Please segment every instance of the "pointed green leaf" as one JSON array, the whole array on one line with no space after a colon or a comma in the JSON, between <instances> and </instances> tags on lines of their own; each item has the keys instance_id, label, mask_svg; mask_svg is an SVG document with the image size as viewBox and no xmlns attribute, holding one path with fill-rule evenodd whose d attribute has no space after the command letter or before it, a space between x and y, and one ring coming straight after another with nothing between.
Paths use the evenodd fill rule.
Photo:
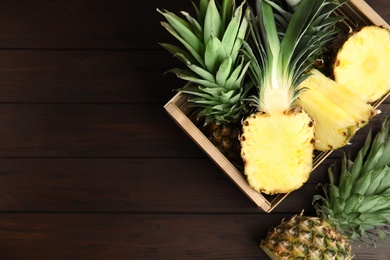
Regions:
<instances>
[{"instance_id":1,"label":"pointed green leaf","mask_svg":"<svg viewBox=\"0 0 390 260\"><path fill-rule=\"evenodd\" d=\"M183 45L191 54L202 67L205 67L204 61L201 55L189 44L178 34L177 33L168 23L162 22L161 21L161 25L170 33L183 44Z\"/></svg>"},{"instance_id":2,"label":"pointed green leaf","mask_svg":"<svg viewBox=\"0 0 390 260\"><path fill-rule=\"evenodd\" d=\"M225 84L225 88L228 89L233 89L234 84L237 80L240 75L241 71L242 71L243 65L244 60L242 59L240 62L231 73L229 77L226 81Z\"/></svg>"},{"instance_id":3,"label":"pointed green leaf","mask_svg":"<svg viewBox=\"0 0 390 260\"><path fill-rule=\"evenodd\" d=\"M376 169L371 172L370 171L371 175L370 184L365 194L368 195L373 195L378 194L377 191L377 190L380 186L382 181L385 177L385 176L388 172L388 168L387 166L381 169ZM369 173L365 173L368 175L369 175Z\"/></svg>"},{"instance_id":4,"label":"pointed green leaf","mask_svg":"<svg viewBox=\"0 0 390 260\"><path fill-rule=\"evenodd\" d=\"M187 67L189 65L187 64L197 63L197 62L194 58L191 53L186 50L179 47L178 46L166 43L161 43L160 45L167 50L177 58L183 62Z\"/></svg>"},{"instance_id":5,"label":"pointed green leaf","mask_svg":"<svg viewBox=\"0 0 390 260\"><path fill-rule=\"evenodd\" d=\"M233 10L235 9L235 1L233 0L223 0L221 10L221 17L223 28L227 28L229 22L233 14Z\"/></svg>"},{"instance_id":6,"label":"pointed green leaf","mask_svg":"<svg viewBox=\"0 0 390 260\"><path fill-rule=\"evenodd\" d=\"M198 18L198 21L202 22L202 25L204 25L205 17L207 11L208 5L210 0L200 0L199 5L199 12L200 14Z\"/></svg>"},{"instance_id":7,"label":"pointed green leaf","mask_svg":"<svg viewBox=\"0 0 390 260\"><path fill-rule=\"evenodd\" d=\"M222 23L220 15L217 7L214 0L210 0L207 9L204 25L204 42L207 46L209 40L211 36L213 36L219 39L220 39L221 35L223 32Z\"/></svg>"},{"instance_id":8,"label":"pointed green leaf","mask_svg":"<svg viewBox=\"0 0 390 260\"><path fill-rule=\"evenodd\" d=\"M202 27L196 19L194 18L187 12L182 11L181 13L183 14L190 23L192 26L192 30L193 32L199 40L201 42L203 42L203 29Z\"/></svg>"},{"instance_id":9,"label":"pointed green leaf","mask_svg":"<svg viewBox=\"0 0 390 260\"><path fill-rule=\"evenodd\" d=\"M222 62L216 74L216 83L221 86L225 86L227 80L232 71L233 65L231 57L228 57Z\"/></svg>"},{"instance_id":10,"label":"pointed green leaf","mask_svg":"<svg viewBox=\"0 0 390 260\"><path fill-rule=\"evenodd\" d=\"M355 182L351 191L351 194L356 194L354 193L365 195L367 190L368 190L370 184L371 174L372 174L371 171L369 172L367 172L363 175Z\"/></svg>"},{"instance_id":11,"label":"pointed green leaf","mask_svg":"<svg viewBox=\"0 0 390 260\"><path fill-rule=\"evenodd\" d=\"M187 66L201 78L211 82L212 83L216 83L214 75L212 74L208 71L200 67L193 64L191 64ZM218 85L218 82L217 83Z\"/></svg>"},{"instance_id":12,"label":"pointed green leaf","mask_svg":"<svg viewBox=\"0 0 390 260\"><path fill-rule=\"evenodd\" d=\"M203 54L204 52L204 46L202 41L193 33L191 24L173 13L166 10L161 10L157 9L159 13L161 13L176 32L180 35L182 39L188 43L198 54Z\"/></svg>"},{"instance_id":13,"label":"pointed green leaf","mask_svg":"<svg viewBox=\"0 0 390 260\"><path fill-rule=\"evenodd\" d=\"M223 93L222 92L219 98L220 98L220 103L223 104L228 103L230 99L231 99L235 92L236 91L233 90Z\"/></svg>"},{"instance_id":14,"label":"pointed green leaf","mask_svg":"<svg viewBox=\"0 0 390 260\"><path fill-rule=\"evenodd\" d=\"M383 178L380 179L380 183L377 188L375 192L375 194L381 194L390 192L390 168L386 166L384 169L385 169L385 173L383 177Z\"/></svg>"},{"instance_id":15,"label":"pointed green leaf","mask_svg":"<svg viewBox=\"0 0 390 260\"><path fill-rule=\"evenodd\" d=\"M346 200L345 207L342 212L344 212L347 214L352 212L352 213L356 212L360 205L364 199L364 196L360 194L353 194Z\"/></svg>"},{"instance_id":16,"label":"pointed green leaf","mask_svg":"<svg viewBox=\"0 0 390 260\"><path fill-rule=\"evenodd\" d=\"M227 59L227 55L223 45L220 40L216 37L211 36L209 40L207 46L206 44L205 59L204 59L207 69L212 73L216 73L219 67L223 60Z\"/></svg>"},{"instance_id":17,"label":"pointed green leaf","mask_svg":"<svg viewBox=\"0 0 390 260\"><path fill-rule=\"evenodd\" d=\"M249 67L250 63L248 62L244 67L239 76L235 82L232 87L234 89L241 89L241 88L243 81L243 80L246 75L246 73Z\"/></svg>"},{"instance_id":18,"label":"pointed green leaf","mask_svg":"<svg viewBox=\"0 0 390 260\"><path fill-rule=\"evenodd\" d=\"M222 41L226 51L228 54L232 53L235 42L237 38L237 34L239 30L243 11L242 11L244 2L236 9L236 10L234 15L230 21L223 36Z\"/></svg>"},{"instance_id":19,"label":"pointed green leaf","mask_svg":"<svg viewBox=\"0 0 390 260\"><path fill-rule=\"evenodd\" d=\"M205 87L213 88L217 88L219 87L218 85L207 80L201 79L194 73L192 71L175 68L175 69L170 70L170 72L175 73L177 77L187 81L195 83Z\"/></svg>"}]
</instances>

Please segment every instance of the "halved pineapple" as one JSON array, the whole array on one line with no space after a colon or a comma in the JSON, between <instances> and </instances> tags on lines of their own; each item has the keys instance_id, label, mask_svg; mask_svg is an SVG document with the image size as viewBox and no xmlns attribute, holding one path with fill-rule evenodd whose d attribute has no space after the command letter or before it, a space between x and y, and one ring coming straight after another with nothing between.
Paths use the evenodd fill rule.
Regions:
<instances>
[{"instance_id":1,"label":"halved pineapple","mask_svg":"<svg viewBox=\"0 0 390 260\"><path fill-rule=\"evenodd\" d=\"M299 85L299 88L307 88L300 94L300 100L304 108L316 123L315 130L315 135L316 141L315 148L321 151L337 149L347 144L354 135L358 129L365 125L377 112L377 110L350 91L333 80L327 77L317 70L312 70L311 75Z\"/></svg>"},{"instance_id":2,"label":"halved pineapple","mask_svg":"<svg viewBox=\"0 0 390 260\"><path fill-rule=\"evenodd\" d=\"M250 62L249 75L256 86L256 93L245 100L257 110L243 121L243 132L241 138L241 154L244 164L244 171L251 186L256 190L267 194L284 193L290 192L298 189L307 181L312 170L314 147L314 124L312 118L303 110L298 101L301 92L297 89L298 81L306 70L312 65L311 61L315 60L323 53L323 46L333 41L336 34L335 25L340 19L331 17L332 12L339 7L342 1L322 0L301 0L296 8L291 6L285 9L285 5L278 6L278 1L265 0L256 2L256 17L253 12L248 13L250 23L250 35L244 51Z\"/></svg>"},{"instance_id":3,"label":"halved pineapple","mask_svg":"<svg viewBox=\"0 0 390 260\"><path fill-rule=\"evenodd\" d=\"M344 86L357 95L366 102L373 102L379 99L390 91L390 75L389 71L390 65L390 31L382 27L372 25L363 27L361 30L351 35L343 45L338 52L334 66L334 72L335 81Z\"/></svg>"},{"instance_id":4,"label":"halved pineapple","mask_svg":"<svg viewBox=\"0 0 390 260\"><path fill-rule=\"evenodd\" d=\"M300 109L292 109L289 113L277 112L270 114L258 112L249 116L243 123L243 129L241 155L245 166L245 172L249 183L255 190L266 194L287 193L299 188L306 182L309 177L312 167L314 135L313 126L313 122L306 112Z\"/></svg>"}]
</instances>

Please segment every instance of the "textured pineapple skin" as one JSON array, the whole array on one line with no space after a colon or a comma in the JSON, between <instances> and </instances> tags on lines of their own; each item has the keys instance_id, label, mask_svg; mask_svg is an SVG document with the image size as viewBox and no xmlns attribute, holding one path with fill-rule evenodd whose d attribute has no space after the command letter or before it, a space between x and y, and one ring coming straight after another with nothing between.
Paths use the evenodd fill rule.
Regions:
<instances>
[{"instance_id":1,"label":"textured pineapple skin","mask_svg":"<svg viewBox=\"0 0 390 260\"><path fill-rule=\"evenodd\" d=\"M344 86L357 95L366 102L373 102L378 100L390 91L390 76L389 72L390 62L390 31L385 28L377 26L365 26L358 31L352 34L344 43L338 52L335 60L333 72L335 81Z\"/></svg>"},{"instance_id":2,"label":"textured pineapple skin","mask_svg":"<svg viewBox=\"0 0 390 260\"><path fill-rule=\"evenodd\" d=\"M316 123L315 130L315 135L316 141L315 148L320 151L334 150L345 146L355 134L357 130L367 124L369 121L377 112L372 106L364 101L349 90L314 69L308 78L300 84L299 88L304 88L300 95L300 101L303 107Z\"/></svg>"},{"instance_id":3,"label":"textured pineapple skin","mask_svg":"<svg viewBox=\"0 0 390 260\"><path fill-rule=\"evenodd\" d=\"M257 191L269 194L287 193L298 189L306 182L310 175L312 169L314 145L314 125L312 119L301 109L293 110L286 113L274 113L271 115L259 112L252 114L243 121L243 132L241 138L241 155L244 165L244 172L251 187Z\"/></svg>"},{"instance_id":4,"label":"textured pineapple skin","mask_svg":"<svg viewBox=\"0 0 390 260\"><path fill-rule=\"evenodd\" d=\"M221 124L219 125L212 123L210 125L210 138L211 142L215 145L222 154L237 167L242 167L241 152L240 140L241 130L241 123L237 123Z\"/></svg>"},{"instance_id":5,"label":"textured pineapple skin","mask_svg":"<svg viewBox=\"0 0 390 260\"><path fill-rule=\"evenodd\" d=\"M342 235L326 222L316 217L308 217L301 214L292 217L289 221L282 221L282 223L268 232L268 236L260 242L260 246L263 250L271 259L294 260L299 259L318 260L323 259L346 260L352 259L353 255L350 243L343 234Z\"/></svg>"}]
</instances>

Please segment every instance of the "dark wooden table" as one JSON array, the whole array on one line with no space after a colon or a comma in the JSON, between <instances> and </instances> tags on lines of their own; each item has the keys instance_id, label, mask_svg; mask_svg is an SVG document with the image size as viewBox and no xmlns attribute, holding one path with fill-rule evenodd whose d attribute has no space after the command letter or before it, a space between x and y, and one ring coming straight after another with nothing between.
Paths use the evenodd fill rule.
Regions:
<instances>
[{"instance_id":1,"label":"dark wooden table","mask_svg":"<svg viewBox=\"0 0 390 260\"><path fill-rule=\"evenodd\" d=\"M301 189L291 194L270 214L264 213L249 200L180 129L167 115L162 106L173 96L172 90L184 84L172 75L162 74L179 63L156 43L174 41L162 28L158 22L163 19L156 11L157 7L173 11L192 10L190 1L69 0L57 1L0 0L0 259L185 259L194 258L217 259L268 259L257 245L270 228L285 218L305 210L305 214L315 214L311 202L317 183L326 180L326 168L340 157L340 152L335 152L315 171L307 184ZM390 259L390 244L388 240L376 249L354 246L357 259ZM369 0L370 5L389 22L390 18L390 0ZM378 128L383 117L390 114L390 100L380 106L383 113L375 118L368 127ZM353 144L344 150L357 151L367 130L363 129L355 138Z\"/></svg>"}]
</instances>

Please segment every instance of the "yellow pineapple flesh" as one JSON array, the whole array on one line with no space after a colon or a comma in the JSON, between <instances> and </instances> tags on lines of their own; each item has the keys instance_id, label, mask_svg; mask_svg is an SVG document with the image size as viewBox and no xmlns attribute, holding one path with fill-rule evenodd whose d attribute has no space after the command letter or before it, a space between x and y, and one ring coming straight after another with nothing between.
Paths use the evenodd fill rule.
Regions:
<instances>
[{"instance_id":1,"label":"yellow pineapple flesh","mask_svg":"<svg viewBox=\"0 0 390 260\"><path fill-rule=\"evenodd\" d=\"M303 107L316 123L315 128L315 136L316 140L315 147L317 150L324 151L337 149L347 144L354 135L358 129L365 125L378 112L372 107L346 88L337 83L316 70L313 70L308 78L300 84L299 89L304 88L300 95L300 101Z\"/></svg>"},{"instance_id":2,"label":"yellow pineapple flesh","mask_svg":"<svg viewBox=\"0 0 390 260\"><path fill-rule=\"evenodd\" d=\"M351 35L339 50L337 55L333 70L335 81L344 86L357 95L366 102L373 102L378 100L390 91L390 75L389 71L390 65L390 30L383 27L375 26L365 26L359 31Z\"/></svg>"},{"instance_id":3,"label":"yellow pineapple flesh","mask_svg":"<svg viewBox=\"0 0 390 260\"><path fill-rule=\"evenodd\" d=\"M279 112L275 112L271 115L259 112L251 115L243 122L243 133L241 137L241 154L245 167L245 173L249 183L255 190L266 194L287 193L299 188L306 182L309 177L312 167L314 140L313 122L306 112L300 109L292 110L287 113Z\"/></svg>"},{"instance_id":4,"label":"yellow pineapple flesh","mask_svg":"<svg viewBox=\"0 0 390 260\"><path fill-rule=\"evenodd\" d=\"M257 111L244 119L241 140L241 154L244 165L244 171L250 184L254 190L267 194L287 193L299 189L308 179L313 168L314 140L314 123L312 119L299 103L300 91L296 89L300 78L311 65L311 61L315 60L323 53L323 45L333 40L336 34L335 25L340 19L336 18L327 19L331 14L344 1L323 1L301 0L298 6L285 9L283 13L292 12L288 22L284 24L279 22L280 12L285 6L278 6L279 1L256 1L256 17L253 12L248 12L251 33L244 52L250 62L249 75L256 87L255 94L245 99Z\"/></svg>"},{"instance_id":5,"label":"yellow pineapple flesh","mask_svg":"<svg viewBox=\"0 0 390 260\"><path fill-rule=\"evenodd\" d=\"M346 112L351 118L355 120L360 128L367 124L372 117L378 113L378 112L374 107L363 100L358 96L346 87L339 84L333 80L327 77L316 69L311 71L312 76L307 79L306 83L308 83L306 87L310 89L316 88L318 90L332 101L338 106Z\"/></svg>"}]
</instances>

